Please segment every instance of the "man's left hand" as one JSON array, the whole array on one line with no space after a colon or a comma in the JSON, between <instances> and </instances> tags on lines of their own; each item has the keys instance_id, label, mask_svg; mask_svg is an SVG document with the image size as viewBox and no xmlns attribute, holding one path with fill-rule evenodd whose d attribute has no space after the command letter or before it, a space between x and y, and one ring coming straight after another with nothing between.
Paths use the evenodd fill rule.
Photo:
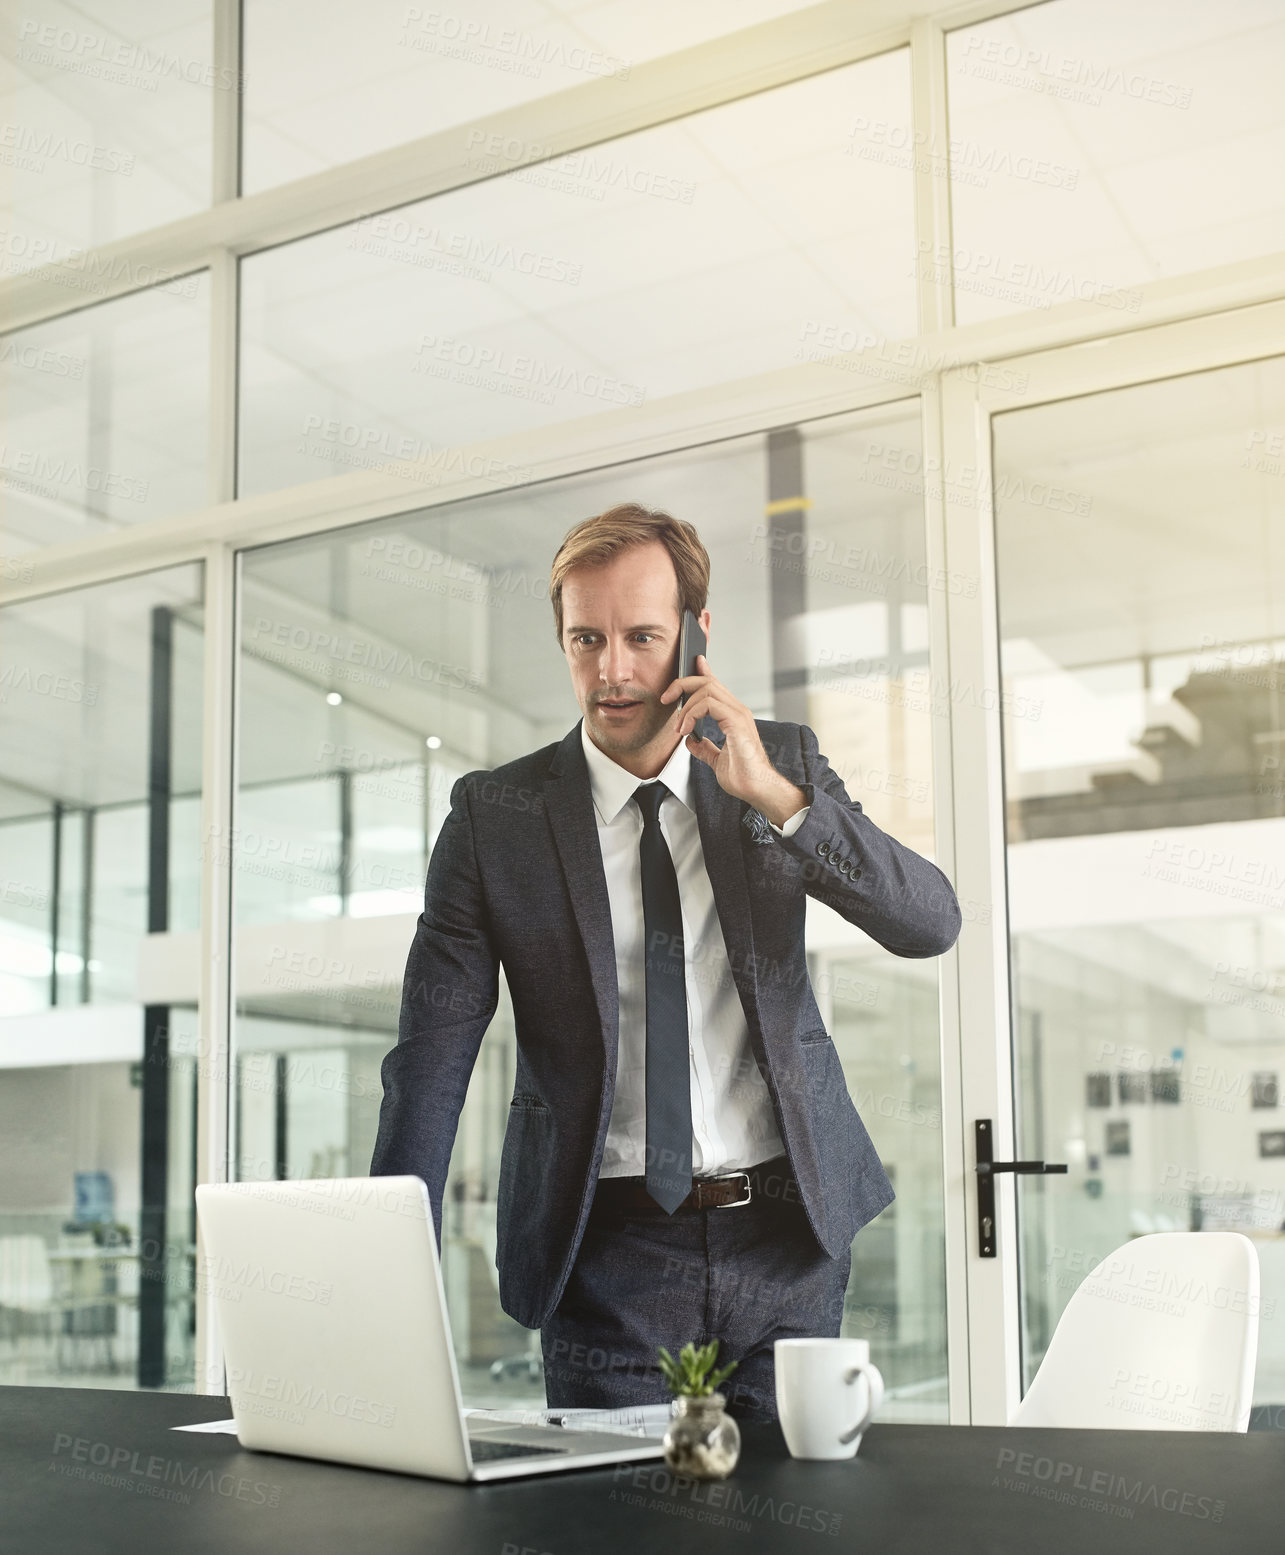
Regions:
<instances>
[{"instance_id":1,"label":"man's left hand","mask_svg":"<svg viewBox=\"0 0 1285 1555\"><path fill-rule=\"evenodd\" d=\"M660 701L666 704L685 690L689 696L678 721L678 734L685 735L688 750L712 769L723 790L755 807L777 828L808 803L805 792L773 768L760 739L752 712L711 673L706 655L697 655L698 674L676 678L661 694ZM695 722L705 714L714 718L725 738L722 745L694 734Z\"/></svg>"}]
</instances>

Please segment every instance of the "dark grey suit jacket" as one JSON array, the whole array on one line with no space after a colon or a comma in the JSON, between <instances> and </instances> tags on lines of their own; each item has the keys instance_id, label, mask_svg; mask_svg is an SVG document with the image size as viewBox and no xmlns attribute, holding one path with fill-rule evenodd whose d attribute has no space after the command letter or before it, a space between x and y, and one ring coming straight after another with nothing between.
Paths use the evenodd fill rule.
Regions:
<instances>
[{"instance_id":1,"label":"dark grey suit jacket","mask_svg":"<svg viewBox=\"0 0 1285 1555\"><path fill-rule=\"evenodd\" d=\"M440 1243L443 1189L460 1113L482 1036L498 1003L498 964L504 965L516 1020L516 1081L501 1155L497 1256L501 1304L522 1326L541 1327L561 1297L581 1240L597 1181L613 1098L618 1046L618 993L609 902L579 721L562 740L489 771L473 770L458 780L428 868L425 899L406 967L397 1044L382 1061L383 1098L371 1174L417 1174L427 1184ZM692 793L707 872L752 1044L815 1238L831 1257L846 1252L859 1229L893 1200L892 1188L851 1098L807 976L804 933L806 895L825 902L895 955L938 956L953 946L962 921L955 893L941 870L879 829L849 796L806 725L757 719L759 735L775 768L803 788L811 808L793 837L781 839L756 810L723 790L708 765L692 760ZM700 719L701 733L722 744L716 721Z\"/></svg>"}]
</instances>

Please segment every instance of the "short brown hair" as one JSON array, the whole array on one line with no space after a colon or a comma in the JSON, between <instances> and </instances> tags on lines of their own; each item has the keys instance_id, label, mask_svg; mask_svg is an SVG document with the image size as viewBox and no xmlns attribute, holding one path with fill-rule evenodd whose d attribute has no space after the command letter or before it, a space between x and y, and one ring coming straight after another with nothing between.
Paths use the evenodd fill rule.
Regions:
<instances>
[{"instance_id":1,"label":"short brown hair","mask_svg":"<svg viewBox=\"0 0 1285 1555\"><path fill-rule=\"evenodd\" d=\"M629 547L656 541L664 545L673 564L677 582L677 608L680 621L685 608L699 616L707 601L711 560L693 525L665 512L647 509L636 503L622 503L573 526L565 536L553 560L549 581L549 596L554 609L556 635L561 649L563 629L562 589L567 573L576 567L605 565Z\"/></svg>"}]
</instances>

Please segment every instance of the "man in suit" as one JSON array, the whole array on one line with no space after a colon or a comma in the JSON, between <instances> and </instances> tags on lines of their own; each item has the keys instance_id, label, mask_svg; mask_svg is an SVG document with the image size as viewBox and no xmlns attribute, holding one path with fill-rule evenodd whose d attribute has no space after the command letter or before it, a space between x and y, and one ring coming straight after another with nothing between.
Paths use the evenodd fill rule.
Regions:
<instances>
[{"instance_id":1,"label":"man in suit","mask_svg":"<svg viewBox=\"0 0 1285 1555\"><path fill-rule=\"evenodd\" d=\"M681 614L690 608L710 640L709 558L692 524L627 503L571 528L549 576L556 631L583 716L565 737L529 755L458 779L428 870L425 901L407 963L397 1043L382 1063L384 1094L371 1173L417 1173L427 1184L440 1244L443 1190L457 1123L480 1042L498 1002L498 966L503 964L516 1020L516 1080L500 1162L496 1257L503 1310L541 1335L548 1405L607 1406L666 1398L655 1349L720 1340L720 1362L739 1362L722 1390L741 1419L776 1419L772 1344L782 1337L839 1334L854 1235L893 1200L892 1188L852 1101L808 978L804 941L806 896L826 903L897 956L937 956L954 945L962 917L942 871L880 830L848 795L806 725L755 719L701 657L694 675L676 673Z\"/></svg>"}]
</instances>

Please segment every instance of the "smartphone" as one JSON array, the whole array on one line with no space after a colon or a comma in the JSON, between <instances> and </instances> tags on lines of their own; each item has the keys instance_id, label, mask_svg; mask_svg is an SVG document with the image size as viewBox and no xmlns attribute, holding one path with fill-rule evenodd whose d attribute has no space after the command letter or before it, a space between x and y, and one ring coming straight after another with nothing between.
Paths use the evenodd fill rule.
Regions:
<instances>
[{"instance_id":1,"label":"smartphone","mask_svg":"<svg viewBox=\"0 0 1285 1555\"><path fill-rule=\"evenodd\" d=\"M675 677L694 675L700 673L696 663L697 655L707 653L707 640L697 618L689 609L685 609L681 623ZM677 705L682 708L687 701L689 693L685 691L680 693Z\"/></svg>"}]
</instances>

